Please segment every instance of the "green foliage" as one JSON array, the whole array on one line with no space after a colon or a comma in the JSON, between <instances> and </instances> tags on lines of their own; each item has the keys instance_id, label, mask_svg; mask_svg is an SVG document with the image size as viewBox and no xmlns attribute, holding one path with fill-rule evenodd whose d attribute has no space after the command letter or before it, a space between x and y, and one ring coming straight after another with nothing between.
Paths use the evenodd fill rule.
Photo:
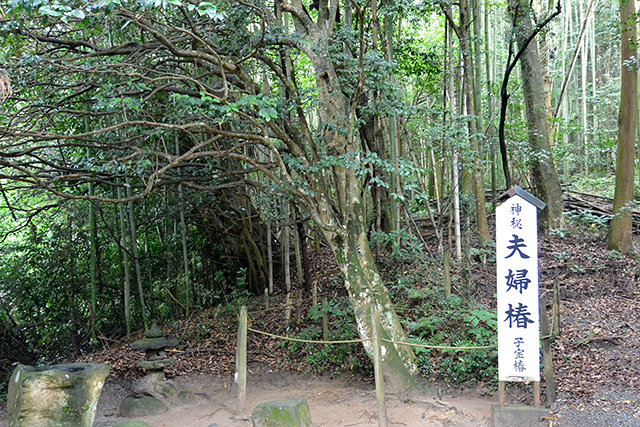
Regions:
<instances>
[{"instance_id":1,"label":"green foliage","mask_svg":"<svg viewBox=\"0 0 640 427\"><path fill-rule=\"evenodd\" d=\"M572 210L574 211L565 212L565 217L568 223L575 226L585 228L604 230L606 229L611 218L611 216L599 214L595 214L590 210Z\"/></svg>"},{"instance_id":2,"label":"green foliage","mask_svg":"<svg viewBox=\"0 0 640 427\"><path fill-rule=\"evenodd\" d=\"M250 295L248 288L247 277L247 268L241 268L238 272L236 276L236 283L231 292L230 295L231 300L238 306L247 305L247 301Z\"/></svg>"},{"instance_id":3,"label":"green foliage","mask_svg":"<svg viewBox=\"0 0 640 427\"><path fill-rule=\"evenodd\" d=\"M388 233L381 231L378 232L374 231L370 232L372 245L378 245L381 247L390 249L391 255L394 260L409 259L414 259L422 254L423 245L417 236L411 234L405 229L399 229Z\"/></svg>"},{"instance_id":4,"label":"green foliage","mask_svg":"<svg viewBox=\"0 0 640 427\"><path fill-rule=\"evenodd\" d=\"M497 342L497 320L495 311L482 306L471 308L455 295L445 299L441 288L433 286L421 288L413 288L407 293L413 304L419 304L419 312L430 313L425 317L421 317L407 323L407 329L413 341L418 344L433 346L475 347L484 346L495 346ZM425 375L432 375L455 383L486 382L497 382L497 348L470 350L459 350L415 348L420 370Z\"/></svg>"},{"instance_id":5,"label":"green foliage","mask_svg":"<svg viewBox=\"0 0 640 427\"><path fill-rule=\"evenodd\" d=\"M281 343L280 347L287 347L292 358L302 358L312 371L320 373L331 370L342 371L370 369L370 363L363 357L361 344L354 343L334 345L313 344L290 341ZM357 331L355 327L355 321L348 300L344 299L327 302L311 307L308 314L308 325L297 333L297 338L309 340L323 340L322 321L323 316L327 316L329 328L329 340L339 341L357 339Z\"/></svg>"}]
</instances>

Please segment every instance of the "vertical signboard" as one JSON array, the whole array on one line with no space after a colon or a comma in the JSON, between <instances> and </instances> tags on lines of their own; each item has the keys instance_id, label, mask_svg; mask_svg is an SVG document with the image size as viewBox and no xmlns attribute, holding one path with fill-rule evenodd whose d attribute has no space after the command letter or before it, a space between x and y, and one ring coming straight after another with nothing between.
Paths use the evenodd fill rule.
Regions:
<instances>
[{"instance_id":1,"label":"vertical signboard","mask_svg":"<svg viewBox=\"0 0 640 427\"><path fill-rule=\"evenodd\" d=\"M538 276L538 262L537 207L529 200L539 201L517 187L518 192L514 194L499 206L496 211L497 298L498 342L498 356L499 381L540 381L539 339Z\"/></svg>"}]
</instances>

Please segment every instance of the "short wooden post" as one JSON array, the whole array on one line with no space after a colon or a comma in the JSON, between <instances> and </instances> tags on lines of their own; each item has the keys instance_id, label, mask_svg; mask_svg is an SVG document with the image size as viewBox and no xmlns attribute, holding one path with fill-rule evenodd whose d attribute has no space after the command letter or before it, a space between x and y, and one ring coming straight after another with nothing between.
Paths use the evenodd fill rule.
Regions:
<instances>
[{"instance_id":1,"label":"short wooden post","mask_svg":"<svg viewBox=\"0 0 640 427\"><path fill-rule=\"evenodd\" d=\"M291 292L289 291L286 296L285 321L285 325L289 325L291 320L292 306L292 299Z\"/></svg>"},{"instance_id":2,"label":"short wooden post","mask_svg":"<svg viewBox=\"0 0 640 427\"><path fill-rule=\"evenodd\" d=\"M317 283L315 280L312 285L312 305L315 306L316 306L318 302L317 297Z\"/></svg>"},{"instance_id":3,"label":"short wooden post","mask_svg":"<svg viewBox=\"0 0 640 427\"><path fill-rule=\"evenodd\" d=\"M372 330L371 341L374 363L374 368L378 413L378 423L379 427L388 427L388 421L386 409L385 392L382 364L382 358L380 344L380 338L379 321L376 309L374 305L371 309L371 324Z\"/></svg>"},{"instance_id":4,"label":"short wooden post","mask_svg":"<svg viewBox=\"0 0 640 427\"><path fill-rule=\"evenodd\" d=\"M540 385L540 381L535 381L533 382L534 406L537 408L541 406Z\"/></svg>"},{"instance_id":5,"label":"short wooden post","mask_svg":"<svg viewBox=\"0 0 640 427\"><path fill-rule=\"evenodd\" d=\"M265 305L265 309L268 310L269 310L269 293L268 288L265 288L264 291Z\"/></svg>"},{"instance_id":6,"label":"short wooden post","mask_svg":"<svg viewBox=\"0 0 640 427\"><path fill-rule=\"evenodd\" d=\"M540 331L542 339L542 350L543 366L545 377L545 382L547 390L547 404L548 406L555 402L555 382L550 345L550 339L549 335L550 333L546 309L546 304L543 298L539 298L540 322Z\"/></svg>"},{"instance_id":7,"label":"short wooden post","mask_svg":"<svg viewBox=\"0 0 640 427\"><path fill-rule=\"evenodd\" d=\"M505 381L499 381L498 395L499 405L501 407L505 407L506 399Z\"/></svg>"},{"instance_id":8,"label":"short wooden post","mask_svg":"<svg viewBox=\"0 0 640 427\"><path fill-rule=\"evenodd\" d=\"M328 315L328 306L327 302L326 297L324 297L322 303L322 322L323 340L328 342L329 338Z\"/></svg>"},{"instance_id":9,"label":"short wooden post","mask_svg":"<svg viewBox=\"0 0 640 427\"><path fill-rule=\"evenodd\" d=\"M560 282L556 279L554 282L553 290L552 321L552 328L553 336L555 337L559 335L560 331L559 322L560 324Z\"/></svg>"},{"instance_id":10,"label":"short wooden post","mask_svg":"<svg viewBox=\"0 0 640 427\"><path fill-rule=\"evenodd\" d=\"M448 248L444 253L444 277L445 297L451 297L451 278L450 271L451 253Z\"/></svg>"},{"instance_id":11,"label":"short wooden post","mask_svg":"<svg viewBox=\"0 0 640 427\"><path fill-rule=\"evenodd\" d=\"M247 361L247 309L245 305L240 308L239 318L239 322L237 340L236 365L236 377L235 379L238 385L238 402L240 405L244 404L246 397L246 383Z\"/></svg>"}]
</instances>

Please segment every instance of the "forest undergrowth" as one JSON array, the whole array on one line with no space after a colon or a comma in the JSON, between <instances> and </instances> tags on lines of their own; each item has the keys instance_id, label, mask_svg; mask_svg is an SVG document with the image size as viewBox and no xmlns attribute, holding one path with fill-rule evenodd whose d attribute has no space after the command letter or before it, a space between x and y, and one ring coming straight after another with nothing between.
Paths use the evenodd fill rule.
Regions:
<instances>
[{"instance_id":1,"label":"forest undergrowth","mask_svg":"<svg viewBox=\"0 0 640 427\"><path fill-rule=\"evenodd\" d=\"M585 226L578 214L569 217L571 227L540 238L540 294L550 302L554 281L560 284L560 333L552 342L553 359L558 395L557 405L570 405L575 408L594 404L606 410L640 410L639 400L616 392L640 389L640 322L636 314L640 306L640 265L637 256L625 256L606 250L604 229L592 222ZM390 256L378 256L379 267L412 342L421 344L459 346L489 346L496 343L495 282L495 258L491 249L467 250L468 256L451 263L452 295L446 299L443 285L442 259L426 254L436 252L434 247L419 253L408 250L412 245L403 245ZM301 306L293 308L289 325L285 324L285 292L277 292L269 298L269 310L264 296L249 298L248 303L251 328L276 334L309 339L323 339L322 316L327 315L330 340L344 340L358 338L338 267L328 249L311 253L312 278L318 289L318 304L313 307L311 296L305 295ZM169 377L200 373L232 377L235 367L235 345L237 325L237 304L228 304L195 313L188 319L162 325L167 334L179 339L180 345L168 353L178 362L167 370ZM286 342L249 332L248 363L259 363L274 370L347 375L359 380L373 381L372 367L360 344L325 345ZM471 351L416 350L422 375L443 386L474 390L483 395L494 395L497 385L497 352L495 348ZM143 371L135 366L144 355L129 348L130 341L102 338L104 350L83 356L78 360L109 363L111 370L109 381L119 383L142 377ZM508 394L513 401L531 401L530 385L509 383ZM131 337L131 342L143 336L140 330ZM5 368L2 377L5 384L9 371ZM636 237L636 254L640 252ZM546 389L543 381L543 400Z\"/></svg>"}]
</instances>

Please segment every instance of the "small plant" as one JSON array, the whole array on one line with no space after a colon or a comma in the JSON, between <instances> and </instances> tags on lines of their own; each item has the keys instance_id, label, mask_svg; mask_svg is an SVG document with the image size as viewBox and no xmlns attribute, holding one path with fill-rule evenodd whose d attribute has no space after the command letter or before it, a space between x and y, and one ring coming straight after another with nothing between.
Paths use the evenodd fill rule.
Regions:
<instances>
[{"instance_id":1,"label":"small plant","mask_svg":"<svg viewBox=\"0 0 640 427\"><path fill-rule=\"evenodd\" d=\"M568 252L565 251L561 252L556 252L553 254L555 258L564 263L564 262L569 261L567 260L571 258L571 254Z\"/></svg>"},{"instance_id":2,"label":"small plant","mask_svg":"<svg viewBox=\"0 0 640 427\"><path fill-rule=\"evenodd\" d=\"M571 268L570 270L574 273L579 274L583 274L585 273L585 269L582 267L574 264Z\"/></svg>"},{"instance_id":3,"label":"small plant","mask_svg":"<svg viewBox=\"0 0 640 427\"><path fill-rule=\"evenodd\" d=\"M237 272L236 279L236 284L233 288L229 296L230 296L231 301L235 302L237 306L246 305L248 299L250 295L247 285L247 268L242 268Z\"/></svg>"},{"instance_id":4,"label":"small plant","mask_svg":"<svg viewBox=\"0 0 640 427\"><path fill-rule=\"evenodd\" d=\"M474 247L470 248L470 255L474 258L478 258L482 264L486 264L488 260L491 263L495 263L496 259L495 252L495 243L492 242L490 246L478 248Z\"/></svg>"},{"instance_id":5,"label":"small plant","mask_svg":"<svg viewBox=\"0 0 640 427\"><path fill-rule=\"evenodd\" d=\"M418 237L409 233L404 228L387 233L381 231L371 233L371 243L378 246L391 249L391 255L394 260L407 259L415 258L422 254L423 246Z\"/></svg>"},{"instance_id":6,"label":"small plant","mask_svg":"<svg viewBox=\"0 0 640 427\"><path fill-rule=\"evenodd\" d=\"M407 328L414 336L414 342L432 346L477 347L493 346L491 348L463 350L453 349L434 349L416 348L415 352L418 359L421 372L426 375L435 375L455 383L466 383L478 381L495 382L497 378L497 348L494 347L497 341L497 317L496 312L481 306L470 310L465 306L460 298L455 295L445 300L434 298L426 311L430 312L429 316L408 324Z\"/></svg>"},{"instance_id":7,"label":"small plant","mask_svg":"<svg viewBox=\"0 0 640 427\"><path fill-rule=\"evenodd\" d=\"M608 224L611 219L611 215L601 215L593 213L593 211L589 210L576 210L565 213L566 220L571 224L588 228L605 230Z\"/></svg>"},{"instance_id":8,"label":"small plant","mask_svg":"<svg viewBox=\"0 0 640 427\"><path fill-rule=\"evenodd\" d=\"M302 356L305 363L315 372L325 372L332 369L337 371L346 370L356 370L371 369L370 364L362 352L362 346L353 343L334 345L328 345L290 341L280 343L281 347L287 348L291 358ZM357 334L352 313L347 299L316 304L309 310L308 317L311 324L303 329L298 333L298 338L309 340L323 340L323 331L319 324L324 316L328 317L330 340L350 340L356 338Z\"/></svg>"}]
</instances>

